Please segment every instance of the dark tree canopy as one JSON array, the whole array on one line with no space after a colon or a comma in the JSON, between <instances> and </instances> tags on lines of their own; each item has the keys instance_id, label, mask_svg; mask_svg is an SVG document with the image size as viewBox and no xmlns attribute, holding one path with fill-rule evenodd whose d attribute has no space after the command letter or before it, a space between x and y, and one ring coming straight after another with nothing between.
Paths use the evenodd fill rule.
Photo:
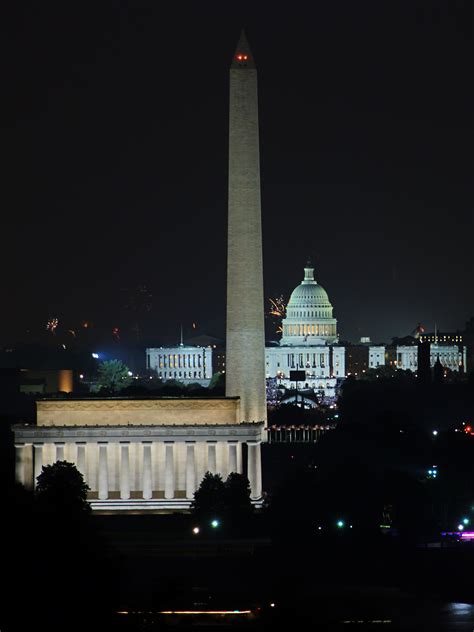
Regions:
<instances>
[{"instance_id":1,"label":"dark tree canopy","mask_svg":"<svg viewBox=\"0 0 474 632\"><path fill-rule=\"evenodd\" d=\"M207 472L194 496L194 500L192 504L192 510L195 517L200 520L210 520L214 518L223 518L227 526L240 527L253 512L250 496L250 487L248 479L240 473L231 473L224 482L219 474L212 474Z\"/></svg>"},{"instance_id":2,"label":"dark tree canopy","mask_svg":"<svg viewBox=\"0 0 474 632\"><path fill-rule=\"evenodd\" d=\"M234 519L244 517L252 513L252 506L250 498L250 486L248 478L239 473L233 472L229 474L224 485L224 503L226 513Z\"/></svg>"},{"instance_id":3,"label":"dark tree canopy","mask_svg":"<svg viewBox=\"0 0 474 632\"><path fill-rule=\"evenodd\" d=\"M66 513L85 514L90 512L90 506L87 500L87 494L89 487L84 481L83 475L79 472L74 464L66 461L57 461L51 465L43 466L41 474L37 477L36 498L40 507L53 511Z\"/></svg>"},{"instance_id":4,"label":"dark tree canopy","mask_svg":"<svg viewBox=\"0 0 474 632\"><path fill-rule=\"evenodd\" d=\"M104 361L99 364L97 382L96 387L99 389L103 388L111 392L118 392L129 386L132 382L132 378L129 374L129 369L124 363L119 360L112 360L108 361Z\"/></svg>"},{"instance_id":5,"label":"dark tree canopy","mask_svg":"<svg viewBox=\"0 0 474 632\"><path fill-rule=\"evenodd\" d=\"M215 518L222 515L224 511L224 493L225 487L222 478L219 474L213 474L207 471L197 491L194 494L194 499L191 506L193 513L197 518L204 519Z\"/></svg>"}]
</instances>

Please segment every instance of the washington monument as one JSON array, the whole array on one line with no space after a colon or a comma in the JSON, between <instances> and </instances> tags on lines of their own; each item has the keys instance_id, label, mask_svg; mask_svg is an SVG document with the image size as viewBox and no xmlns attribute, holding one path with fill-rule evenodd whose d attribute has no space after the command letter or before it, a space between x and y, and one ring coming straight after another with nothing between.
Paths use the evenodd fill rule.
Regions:
<instances>
[{"instance_id":1,"label":"washington monument","mask_svg":"<svg viewBox=\"0 0 474 632\"><path fill-rule=\"evenodd\" d=\"M230 69L229 144L228 236L226 363L226 396L240 396L240 421L266 421L265 354L262 243L257 84L257 72L252 53L244 33L242 32Z\"/></svg>"}]
</instances>

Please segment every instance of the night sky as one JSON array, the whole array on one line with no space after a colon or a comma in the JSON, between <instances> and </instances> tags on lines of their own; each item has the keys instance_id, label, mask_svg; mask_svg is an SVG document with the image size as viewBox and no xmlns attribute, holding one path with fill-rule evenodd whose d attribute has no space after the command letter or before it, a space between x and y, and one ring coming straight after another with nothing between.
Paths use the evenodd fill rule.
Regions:
<instances>
[{"instance_id":1,"label":"night sky","mask_svg":"<svg viewBox=\"0 0 474 632\"><path fill-rule=\"evenodd\" d=\"M387 2L241 3L221 2L162 2L21 3L2 14L0 39L2 48L2 149L4 153L2 213L0 344L22 339L44 328L48 318L55 315L63 328L78 328L85 319L104 331L129 327L124 308L131 290L145 283L153 297L151 310L141 316L144 335L156 341L179 339L179 322L188 334L194 321L199 331L222 336L225 328L228 70L242 25L246 28L259 73L265 297L287 296L301 280L306 257L315 257L317 279L330 294L342 339L355 341L366 335L379 342L410 334L420 321L427 329L460 330L474 312L473 263L472 15L470 2Z\"/></svg>"}]
</instances>

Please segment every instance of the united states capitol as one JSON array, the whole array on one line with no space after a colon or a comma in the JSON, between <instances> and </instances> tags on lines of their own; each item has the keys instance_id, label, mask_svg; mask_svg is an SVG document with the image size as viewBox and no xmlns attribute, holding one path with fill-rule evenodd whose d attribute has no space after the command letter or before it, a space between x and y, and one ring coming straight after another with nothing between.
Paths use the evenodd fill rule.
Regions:
<instances>
[{"instance_id":1,"label":"united states capitol","mask_svg":"<svg viewBox=\"0 0 474 632\"><path fill-rule=\"evenodd\" d=\"M265 351L265 362L267 383L273 383L280 391L284 403L298 402L307 406L316 406L318 402L331 403L335 402L341 385L348 376L360 377L367 371L384 367L417 373L419 366L419 342L429 345L430 368L439 360L444 369L457 373L467 372L467 350L461 333L447 335L440 332L416 335L409 343L391 344L372 344L369 337L361 338L358 344L341 343L333 306L325 289L316 279L314 265L309 259L304 268L303 279L290 294L279 328L280 340L272 341L267 340ZM207 387L214 372L225 371L224 345L216 348L215 340L206 346L204 336L201 345L181 344L171 347L147 348L146 353L146 366L164 381L172 379L188 384L196 382ZM304 379L299 381L300 396L295 395L295 383L292 371L304 371Z\"/></svg>"}]
</instances>

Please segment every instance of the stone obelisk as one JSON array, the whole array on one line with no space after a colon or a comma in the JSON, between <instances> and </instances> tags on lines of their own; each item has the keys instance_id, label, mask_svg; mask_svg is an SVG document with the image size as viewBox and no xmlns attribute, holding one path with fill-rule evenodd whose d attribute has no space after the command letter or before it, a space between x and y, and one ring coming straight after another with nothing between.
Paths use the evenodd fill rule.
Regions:
<instances>
[{"instance_id":1,"label":"stone obelisk","mask_svg":"<svg viewBox=\"0 0 474 632\"><path fill-rule=\"evenodd\" d=\"M266 421L265 354L262 241L258 118L257 72L252 53L244 33L242 32L230 69L229 163L228 218L227 310L226 353L226 396L240 396L241 421Z\"/></svg>"}]
</instances>

